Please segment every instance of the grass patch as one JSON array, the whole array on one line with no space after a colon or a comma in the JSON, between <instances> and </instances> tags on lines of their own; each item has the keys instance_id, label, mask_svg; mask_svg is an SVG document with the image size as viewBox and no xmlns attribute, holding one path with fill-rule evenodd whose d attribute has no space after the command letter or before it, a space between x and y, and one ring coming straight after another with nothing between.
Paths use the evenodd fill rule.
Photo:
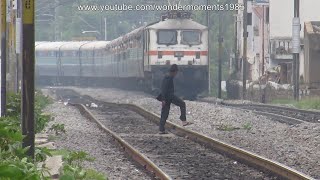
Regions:
<instances>
[{"instance_id":1,"label":"grass patch","mask_svg":"<svg viewBox=\"0 0 320 180\"><path fill-rule=\"evenodd\" d=\"M299 101L289 100L291 99L280 99L272 101L272 104L288 104L292 105L297 108L302 109L315 109L320 110L320 98L313 98L311 99L303 99Z\"/></svg>"},{"instance_id":2,"label":"grass patch","mask_svg":"<svg viewBox=\"0 0 320 180\"><path fill-rule=\"evenodd\" d=\"M70 151L69 151L65 149L60 149L58 150L54 150L50 153L54 156L56 155L60 155L65 158L70 154Z\"/></svg>"},{"instance_id":3,"label":"grass patch","mask_svg":"<svg viewBox=\"0 0 320 180\"><path fill-rule=\"evenodd\" d=\"M221 124L217 129L221 131L233 131L239 129L241 128L235 127L231 126L233 125L225 124Z\"/></svg>"},{"instance_id":4,"label":"grass patch","mask_svg":"<svg viewBox=\"0 0 320 180\"><path fill-rule=\"evenodd\" d=\"M248 122L249 123L247 123L243 125L243 129L248 130L246 131L250 131L252 128L252 124Z\"/></svg>"}]
</instances>

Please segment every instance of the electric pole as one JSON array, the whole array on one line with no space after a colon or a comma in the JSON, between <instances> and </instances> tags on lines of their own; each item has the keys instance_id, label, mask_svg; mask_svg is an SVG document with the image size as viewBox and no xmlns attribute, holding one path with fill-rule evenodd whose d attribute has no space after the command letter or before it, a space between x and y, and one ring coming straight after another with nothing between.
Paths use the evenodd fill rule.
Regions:
<instances>
[{"instance_id":1,"label":"electric pole","mask_svg":"<svg viewBox=\"0 0 320 180\"><path fill-rule=\"evenodd\" d=\"M6 17L7 13L6 11L7 7L6 0L2 0L0 3L1 3L1 89L0 102L1 100L0 107L0 117L5 116L6 106L6 65L7 55L6 51L7 43L7 30Z\"/></svg>"},{"instance_id":2,"label":"electric pole","mask_svg":"<svg viewBox=\"0 0 320 180\"><path fill-rule=\"evenodd\" d=\"M9 56L7 64L8 65L8 69L9 79L7 76L8 85L7 87L8 91L13 92L15 92L16 88L16 59L17 61L16 54L16 28L15 26L16 20L17 0L10 0L10 7L9 5L10 10L9 29L9 33L8 35L9 39L8 46L8 50Z\"/></svg>"},{"instance_id":3,"label":"electric pole","mask_svg":"<svg viewBox=\"0 0 320 180\"><path fill-rule=\"evenodd\" d=\"M300 48L300 25L299 8L300 10L299 0L294 0L294 9L293 28L292 41L293 63L292 61L293 66L292 70L293 74L292 73L293 78L294 90L294 98L295 100L299 100L299 68L300 64L299 60Z\"/></svg>"},{"instance_id":4,"label":"electric pole","mask_svg":"<svg viewBox=\"0 0 320 180\"><path fill-rule=\"evenodd\" d=\"M235 28L234 37L234 63L233 61L234 65L233 63L234 72L232 72L236 75L237 75L239 70L238 63L238 17L239 16L235 15L235 19L234 30Z\"/></svg>"},{"instance_id":5,"label":"electric pole","mask_svg":"<svg viewBox=\"0 0 320 180\"><path fill-rule=\"evenodd\" d=\"M242 65L243 79L242 77L243 84L242 95L242 99L246 99L246 82L247 76L246 78L247 72L247 39L248 35L247 28L247 0L244 0L244 4L243 19L243 52Z\"/></svg>"},{"instance_id":6,"label":"electric pole","mask_svg":"<svg viewBox=\"0 0 320 180\"><path fill-rule=\"evenodd\" d=\"M21 52L22 46L21 48L22 30L22 7L21 9L22 4L21 0L17 0L16 21L16 66L16 79L15 92L17 93L19 92L21 76L21 65L22 59Z\"/></svg>"},{"instance_id":7,"label":"electric pole","mask_svg":"<svg viewBox=\"0 0 320 180\"><path fill-rule=\"evenodd\" d=\"M23 28L22 32L23 34L23 41L22 45L23 49L22 54L23 54L22 59L22 103L21 102L22 109L21 113L22 121L22 132L25 137L23 140L23 147L30 147L27 153L28 156L34 158L35 134L35 130L34 125L35 127L34 114L34 80L35 58L34 50L35 48L35 37L34 32L35 34L34 21L34 6L35 8L34 0L22 0L23 4L23 18L22 16Z\"/></svg>"},{"instance_id":8,"label":"electric pole","mask_svg":"<svg viewBox=\"0 0 320 180\"><path fill-rule=\"evenodd\" d=\"M222 29L222 25L221 20L222 22L221 15L222 12L219 11L218 14L219 23L218 28L219 28L218 37L218 41L219 45L218 50L218 98L221 98L221 89L222 73L222 48L223 38L221 34Z\"/></svg>"},{"instance_id":9,"label":"electric pole","mask_svg":"<svg viewBox=\"0 0 320 180\"><path fill-rule=\"evenodd\" d=\"M208 51L207 55L208 63L208 94L211 94L211 78L210 69L211 65L210 54L211 50L210 52L210 44L211 46L210 39L210 11L207 10L206 13L206 17L208 30L207 43L208 49L207 47ZM207 7L209 4L209 0L207 0Z\"/></svg>"},{"instance_id":10,"label":"electric pole","mask_svg":"<svg viewBox=\"0 0 320 180\"><path fill-rule=\"evenodd\" d=\"M105 36L104 40L107 41L107 19L105 16L104 21L104 29L105 33L104 34Z\"/></svg>"}]
</instances>

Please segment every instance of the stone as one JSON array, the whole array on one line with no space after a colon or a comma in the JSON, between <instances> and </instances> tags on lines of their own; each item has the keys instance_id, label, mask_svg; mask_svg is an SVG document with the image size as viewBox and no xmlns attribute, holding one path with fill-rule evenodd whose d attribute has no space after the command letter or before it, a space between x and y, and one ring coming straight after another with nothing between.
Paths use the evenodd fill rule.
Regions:
<instances>
[{"instance_id":1,"label":"stone","mask_svg":"<svg viewBox=\"0 0 320 180\"><path fill-rule=\"evenodd\" d=\"M52 177L57 178L59 175L59 171L60 169L63 165L62 157L61 155L57 155L57 156L50 157L49 156L45 162L45 167L48 168L48 171L51 176Z\"/></svg>"}]
</instances>

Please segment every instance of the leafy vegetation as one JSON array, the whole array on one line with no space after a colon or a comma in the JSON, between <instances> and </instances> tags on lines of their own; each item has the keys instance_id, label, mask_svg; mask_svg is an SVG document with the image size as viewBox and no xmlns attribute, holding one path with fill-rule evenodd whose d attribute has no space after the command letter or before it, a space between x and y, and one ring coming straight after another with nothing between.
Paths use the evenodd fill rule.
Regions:
<instances>
[{"instance_id":1,"label":"leafy vegetation","mask_svg":"<svg viewBox=\"0 0 320 180\"><path fill-rule=\"evenodd\" d=\"M273 104L285 104L292 105L297 108L302 109L313 109L320 110L320 98L309 98L307 99L303 99L299 101L296 101L288 99L278 99L271 102Z\"/></svg>"},{"instance_id":2,"label":"leafy vegetation","mask_svg":"<svg viewBox=\"0 0 320 180\"><path fill-rule=\"evenodd\" d=\"M231 126L233 125L227 124L221 124L217 129L221 131L233 131L239 129L241 128L235 127Z\"/></svg>"},{"instance_id":3,"label":"leafy vegetation","mask_svg":"<svg viewBox=\"0 0 320 180\"><path fill-rule=\"evenodd\" d=\"M50 154L48 150L44 148L35 148L35 161L25 155L28 150L28 147L23 149L21 143L23 138L20 125L21 99L19 94L8 94L7 101L7 113L5 117L0 117L0 179L7 180L16 179L18 180L23 179L27 180L31 179L33 180L48 179L50 178L44 176L46 169L38 166L38 162L44 161ZM42 110L50 101L45 97L41 93L36 94L35 110L37 126L36 129L38 133L43 130L50 117L49 115L42 115Z\"/></svg>"},{"instance_id":4,"label":"leafy vegetation","mask_svg":"<svg viewBox=\"0 0 320 180\"><path fill-rule=\"evenodd\" d=\"M52 128L49 128L49 131L54 131L56 135L63 134L61 133L66 133L64 124L54 124L50 127Z\"/></svg>"},{"instance_id":5,"label":"leafy vegetation","mask_svg":"<svg viewBox=\"0 0 320 180\"><path fill-rule=\"evenodd\" d=\"M244 129L248 131L250 131L252 128L252 124L248 122L249 123L245 123L243 126L243 130Z\"/></svg>"},{"instance_id":6,"label":"leafy vegetation","mask_svg":"<svg viewBox=\"0 0 320 180\"><path fill-rule=\"evenodd\" d=\"M83 165L83 163L87 161L91 162L95 160L89 156L86 152L80 151L77 152L61 151L63 155L64 154L63 158L64 162L61 174L60 180L107 180L107 178L102 174L92 169L85 169Z\"/></svg>"},{"instance_id":7,"label":"leafy vegetation","mask_svg":"<svg viewBox=\"0 0 320 180\"><path fill-rule=\"evenodd\" d=\"M48 156L62 154L65 161L61 170L61 180L103 180L107 179L103 174L91 169L84 169L83 164L86 161L93 161L94 159L89 157L87 153L81 151L79 152L72 152L64 150L53 151L46 148L35 148L35 156L34 160L29 157L26 157L26 153L29 148L22 148L21 141L22 143L23 137L21 132L20 109L21 102L20 95L16 94L8 94L7 101L7 117L0 117L0 180L45 180L50 179L48 171L45 167L39 165L40 163L45 161ZM47 125L51 118L49 114L43 114L42 111L47 105L51 103L50 99L39 92L37 92L35 98L35 112L36 128L37 132L41 132ZM63 124L57 124L51 128L57 132L65 132Z\"/></svg>"}]
</instances>

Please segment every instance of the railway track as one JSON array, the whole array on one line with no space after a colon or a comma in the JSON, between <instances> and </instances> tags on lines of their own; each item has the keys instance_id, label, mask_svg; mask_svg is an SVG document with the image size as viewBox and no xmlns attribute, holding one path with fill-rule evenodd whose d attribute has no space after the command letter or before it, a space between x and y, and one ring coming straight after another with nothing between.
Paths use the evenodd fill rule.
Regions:
<instances>
[{"instance_id":1,"label":"railway track","mask_svg":"<svg viewBox=\"0 0 320 180\"><path fill-rule=\"evenodd\" d=\"M98 124L101 129L113 136L130 155L146 169L150 171L155 177L162 179L262 179L312 179L312 178L285 166L254 154L219 141L180 127L172 123L168 122L167 127L172 133L165 135L157 135L158 128L154 123L159 122L159 117L137 106L129 104L118 104L102 102L93 99L87 96L80 97L73 92L57 91L63 99L68 99L75 106L79 108L84 115ZM91 102L99 106L93 106L88 108L82 104L90 106ZM262 173L255 169L260 169L267 173Z\"/></svg>"},{"instance_id":2,"label":"railway track","mask_svg":"<svg viewBox=\"0 0 320 180\"><path fill-rule=\"evenodd\" d=\"M226 106L243 109L248 110L250 110L258 114L269 116L273 117L275 120L290 124L296 124L304 122L316 123L320 123L320 112L305 110L298 109L272 105L262 104L234 104L226 102L221 102L221 104Z\"/></svg>"}]
</instances>

